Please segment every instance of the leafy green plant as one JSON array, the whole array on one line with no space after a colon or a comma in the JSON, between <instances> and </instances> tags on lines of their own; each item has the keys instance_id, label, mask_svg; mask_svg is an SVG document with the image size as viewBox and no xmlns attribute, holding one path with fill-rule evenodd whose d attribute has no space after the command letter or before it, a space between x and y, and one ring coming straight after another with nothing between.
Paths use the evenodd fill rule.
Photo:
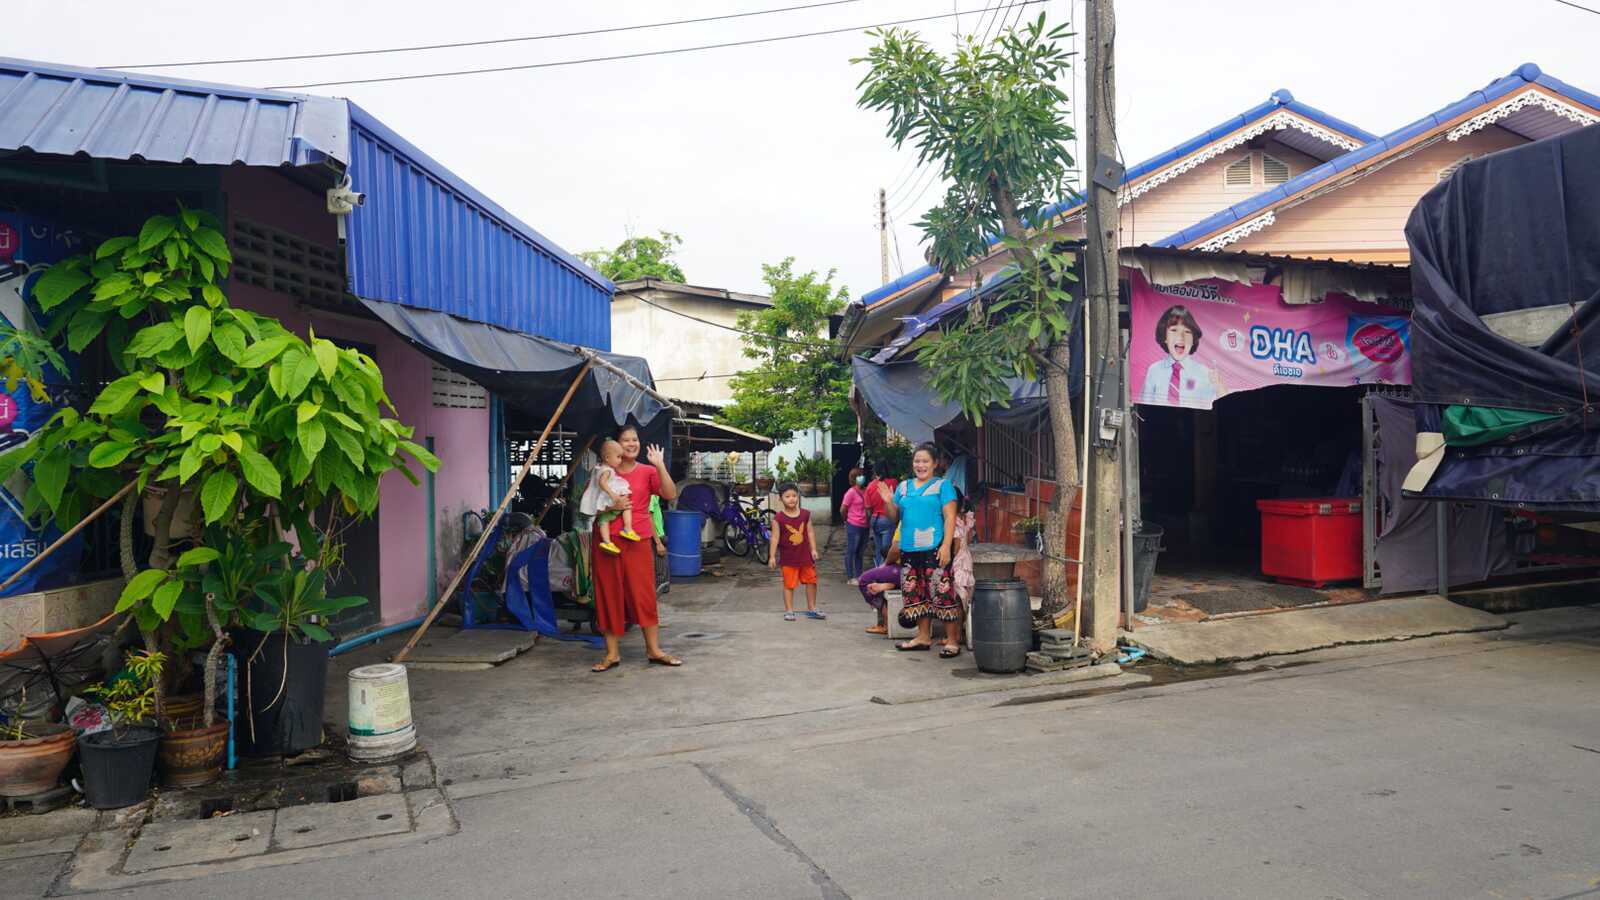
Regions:
<instances>
[{"instance_id":1,"label":"leafy green plant","mask_svg":"<svg viewBox=\"0 0 1600 900\"><path fill-rule=\"evenodd\" d=\"M185 591L198 589L186 572L219 560L217 546L192 550L175 560L171 523L183 491L197 492L205 523L233 531L241 521L267 521L280 534L312 510L332 507L358 517L376 509L381 476L396 469L417 484L407 458L433 471L439 461L410 439L413 430L382 412L394 410L373 359L314 334L302 339L272 318L232 307L220 286L233 261L219 222L202 212L182 208L177 215L151 216L137 235L110 238L88 255L75 256L51 267L38 281L33 294L50 320L46 336L75 353L103 340L121 375L104 386L86 410L62 409L26 445L0 457L0 480L29 464L35 477L23 501L26 516L50 515L63 528L75 523L91 501L111 496L131 481L136 486L123 510L122 563L128 582L115 608L131 612L151 651L159 649ZM153 550L142 571L133 554L131 521L140 494L152 486L164 489ZM42 375L37 359L26 355L14 359L30 380Z\"/></svg>"},{"instance_id":2,"label":"leafy green plant","mask_svg":"<svg viewBox=\"0 0 1600 900\"><path fill-rule=\"evenodd\" d=\"M734 401L722 410L722 421L785 443L798 431L828 427L840 419L855 420L847 399L851 378L847 361L839 358L828 339L829 318L843 310L849 291L833 285L834 272L795 274L793 257L778 264L762 266L772 306L738 316L737 327L742 331L743 355L756 365L729 380Z\"/></svg>"},{"instance_id":3,"label":"leafy green plant","mask_svg":"<svg viewBox=\"0 0 1600 900\"><path fill-rule=\"evenodd\" d=\"M1070 83L1071 50L1061 42L1071 34L1063 27L1047 28L1043 14L1035 22L1004 31L991 41L963 37L951 55L940 54L914 33L894 28L872 32L877 41L866 56L852 61L868 68L859 85L859 105L888 115L888 136L897 148L912 143L920 163L933 166L949 186L943 198L919 220L933 262L952 277L988 255L995 236L1015 275L988 302L970 304L966 319L924 339L918 358L933 374L929 384L943 401L956 402L975 425L991 405L1009 406L1009 378L1042 379L1046 385L1057 485L1049 516L1058 526L1077 481L1076 439L1068 401L1069 284L1074 280L1075 253L1053 231L1045 210L1073 194L1068 180L1075 166L1068 149L1074 136L1061 83ZM1046 611L1060 609L1065 604L1064 529L1047 527Z\"/></svg>"},{"instance_id":4,"label":"leafy green plant","mask_svg":"<svg viewBox=\"0 0 1600 900\"><path fill-rule=\"evenodd\" d=\"M159 651L129 651L125 657L125 668L108 680L84 687L80 693L98 700L106 706L112 723L114 734L120 739L127 728L149 721L158 708L158 687L167 656Z\"/></svg>"},{"instance_id":5,"label":"leafy green plant","mask_svg":"<svg viewBox=\"0 0 1600 900\"><path fill-rule=\"evenodd\" d=\"M776 481L780 482L789 480L791 475L790 465L788 461L780 457L776 459L770 467L769 467Z\"/></svg>"},{"instance_id":6,"label":"leafy green plant","mask_svg":"<svg viewBox=\"0 0 1600 900\"><path fill-rule=\"evenodd\" d=\"M578 253L579 258L609 279L616 282L650 279L681 284L686 281L683 271L672 258L682 244L682 238L674 233L662 231L659 238L630 236L612 250L595 250Z\"/></svg>"},{"instance_id":7,"label":"leafy green plant","mask_svg":"<svg viewBox=\"0 0 1600 900\"><path fill-rule=\"evenodd\" d=\"M795 463L795 474L798 479L811 484L828 484L831 480L833 469L832 461L818 453L810 457L799 457Z\"/></svg>"}]
</instances>

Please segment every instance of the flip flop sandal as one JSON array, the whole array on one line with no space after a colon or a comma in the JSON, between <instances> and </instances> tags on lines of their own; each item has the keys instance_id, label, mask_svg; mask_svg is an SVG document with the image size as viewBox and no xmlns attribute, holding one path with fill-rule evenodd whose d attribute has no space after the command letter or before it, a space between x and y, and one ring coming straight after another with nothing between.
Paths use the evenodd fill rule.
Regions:
<instances>
[{"instance_id":1,"label":"flip flop sandal","mask_svg":"<svg viewBox=\"0 0 1600 900\"><path fill-rule=\"evenodd\" d=\"M796 615L791 612L787 612L783 615L784 621L796 621Z\"/></svg>"},{"instance_id":2,"label":"flip flop sandal","mask_svg":"<svg viewBox=\"0 0 1600 900\"><path fill-rule=\"evenodd\" d=\"M827 618L827 614L819 610L809 610L804 613L809 619L823 620Z\"/></svg>"},{"instance_id":3,"label":"flip flop sandal","mask_svg":"<svg viewBox=\"0 0 1600 900\"><path fill-rule=\"evenodd\" d=\"M678 667L683 665L682 660L668 655L653 657L648 657L648 663L670 667Z\"/></svg>"},{"instance_id":4,"label":"flip flop sandal","mask_svg":"<svg viewBox=\"0 0 1600 900\"><path fill-rule=\"evenodd\" d=\"M896 643L896 650L904 652L914 652L929 651L932 645L924 644L912 644L908 642Z\"/></svg>"},{"instance_id":5,"label":"flip flop sandal","mask_svg":"<svg viewBox=\"0 0 1600 900\"><path fill-rule=\"evenodd\" d=\"M591 667L591 673L596 674L602 673L619 666L621 662L620 658L604 662L602 667Z\"/></svg>"},{"instance_id":6,"label":"flip flop sandal","mask_svg":"<svg viewBox=\"0 0 1600 900\"><path fill-rule=\"evenodd\" d=\"M865 629L865 633L877 635L882 635L887 633L887 628L883 626L878 626L870 626Z\"/></svg>"},{"instance_id":7,"label":"flip flop sandal","mask_svg":"<svg viewBox=\"0 0 1600 900\"><path fill-rule=\"evenodd\" d=\"M959 657L962 649L958 646L952 647L947 645L939 651L939 658L948 659Z\"/></svg>"}]
</instances>

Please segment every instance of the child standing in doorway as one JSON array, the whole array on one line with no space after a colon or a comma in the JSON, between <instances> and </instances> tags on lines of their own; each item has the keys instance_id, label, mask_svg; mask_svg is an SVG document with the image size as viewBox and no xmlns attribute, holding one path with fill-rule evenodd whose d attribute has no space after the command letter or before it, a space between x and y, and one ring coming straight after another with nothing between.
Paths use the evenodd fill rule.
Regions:
<instances>
[{"instance_id":1,"label":"child standing in doorway","mask_svg":"<svg viewBox=\"0 0 1600 900\"><path fill-rule=\"evenodd\" d=\"M580 503L580 512L596 515L603 539L598 545L605 553L620 555L620 549L612 540L613 535L632 541L641 540L640 536L634 531L628 516L631 489L627 481L617 474L616 467L622 462L623 454L621 445L616 440L605 440L600 449L601 464L596 467ZM621 528L614 528L614 523L620 519Z\"/></svg>"},{"instance_id":2,"label":"child standing in doorway","mask_svg":"<svg viewBox=\"0 0 1600 900\"><path fill-rule=\"evenodd\" d=\"M806 585L807 601L806 617L814 619L825 619L827 615L816 608L817 584L815 565L818 555L814 531L809 511L801 508L798 488L793 482L786 482L778 486L782 509L774 513L774 527L771 537L769 566L775 570L781 566L783 577L784 620L795 621L794 590L800 584Z\"/></svg>"}]
</instances>

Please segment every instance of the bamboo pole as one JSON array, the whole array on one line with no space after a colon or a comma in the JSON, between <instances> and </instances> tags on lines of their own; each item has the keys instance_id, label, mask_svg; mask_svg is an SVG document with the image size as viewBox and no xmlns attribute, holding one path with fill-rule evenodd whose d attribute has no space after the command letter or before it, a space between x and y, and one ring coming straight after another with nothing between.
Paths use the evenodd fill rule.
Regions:
<instances>
[{"instance_id":1,"label":"bamboo pole","mask_svg":"<svg viewBox=\"0 0 1600 900\"><path fill-rule=\"evenodd\" d=\"M63 534L55 541L0 585L0 591L4 591L75 535L96 519L114 504L125 497L138 484L136 480L130 482Z\"/></svg>"},{"instance_id":2,"label":"bamboo pole","mask_svg":"<svg viewBox=\"0 0 1600 900\"><path fill-rule=\"evenodd\" d=\"M597 435L591 435L576 452L572 459L567 473L554 491L547 500L544 506L532 522L535 526L539 525L544 517L554 505L557 498L561 496L572 479L578 466L579 459L587 452L596 439Z\"/></svg>"},{"instance_id":3,"label":"bamboo pole","mask_svg":"<svg viewBox=\"0 0 1600 900\"><path fill-rule=\"evenodd\" d=\"M402 662L440 613L465 577L472 563L483 549L530 470L535 459L540 453L556 423L594 364L594 358L590 356L574 379L527 456L517 476L493 514L470 552L465 556L459 569L424 620L403 648L391 657L392 662ZM428 539L435 540L431 534Z\"/></svg>"},{"instance_id":4,"label":"bamboo pole","mask_svg":"<svg viewBox=\"0 0 1600 900\"><path fill-rule=\"evenodd\" d=\"M593 352L581 347L573 348L590 364L605 369L620 378L626 383L654 398L668 410L676 416L682 417L683 412L673 401L637 379L619 367L603 359Z\"/></svg>"}]
</instances>

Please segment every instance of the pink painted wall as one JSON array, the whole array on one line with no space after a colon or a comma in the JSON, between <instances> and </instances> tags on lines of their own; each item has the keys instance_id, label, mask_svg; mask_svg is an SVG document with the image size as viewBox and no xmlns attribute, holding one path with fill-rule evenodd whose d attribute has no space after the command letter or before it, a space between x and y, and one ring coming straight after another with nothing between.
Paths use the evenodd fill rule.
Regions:
<instances>
[{"instance_id":1,"label":"pink painted wall","mask_svg":"<svg viewBox=\"0 0 1600 900\"><path fill-rule=\"evenodd\" d=\"M436 546L436 586L441 588L460 559L460 516L467 509L482 509L488 502L488 409L435 408L432 403L432 363L380 323L309 308L284 295L235 281L228 289L230 301L237 306L277 317L285 326L304 335L311 328L321 337L372 345L399 420L417 430L413 439L424 446L431 435L441 464L435 476L436 533L429 536L426 486L414 486L397 472L386 475L380 485L379 517L380 553L380 595L377 599L383 623L407 620L425 612L430 594L428 587L427 542L433 540ZM329 247L337 246L336 220L325 212L323 197L272 172L252 169L229 169L223 179L230 220L240 217L292 232ZM414 466L419 477L426 473Z\"/></svg>"}]
</instances>

